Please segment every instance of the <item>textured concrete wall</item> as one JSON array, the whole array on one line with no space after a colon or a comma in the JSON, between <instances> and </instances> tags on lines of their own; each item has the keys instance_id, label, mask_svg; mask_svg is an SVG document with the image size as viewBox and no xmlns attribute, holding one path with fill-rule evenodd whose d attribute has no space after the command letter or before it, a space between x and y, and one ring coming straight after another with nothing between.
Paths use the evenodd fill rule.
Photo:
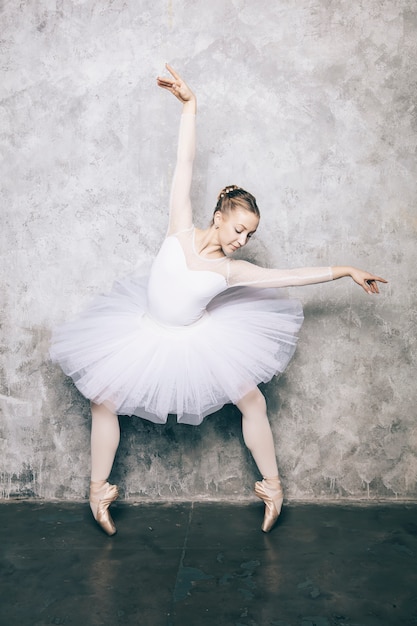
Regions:
<instances>
[{"instance_id":1,"label":"textured concrete wall","mask_svg":"<svg viewBox=\"0 0 417 626\"><path fill-rule=\"evenodd\" d=\"M199 94L199 146L193 195L200 225L206 224L218 189L229 182L243 185L255 193L263 213L262 227L248 249L249 259L273 266L352 264L383 274L390 282L379 298L368 296L348 280L290 291L305 303L306 320L296 356L284 377L265 388L288 498L413 498L417 497L416 368L416 125L416 6L414 0L370 0L361 3L342 0L154 0L31 0L2 3L1 153L2 157L2 291L1 470L3 496L84 497L88 486L89 405L46 356L51 327L81 309L92 296L156 252L164 234L169 186L174 164L179 108L176 101L154 85L166 59L184 73ZM123 436L114 474L126 497L246 497L257 473L242 443L238 411L229 406L197 428L170 423L164 427L122 417Z\"/></svg>"}]
</instances>

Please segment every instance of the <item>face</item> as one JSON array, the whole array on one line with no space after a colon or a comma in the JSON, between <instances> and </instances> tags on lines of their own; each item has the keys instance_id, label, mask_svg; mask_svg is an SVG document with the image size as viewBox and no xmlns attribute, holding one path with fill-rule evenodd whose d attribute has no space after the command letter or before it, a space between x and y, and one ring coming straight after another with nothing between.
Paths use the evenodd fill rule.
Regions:
<instances>
[{"instance_id":1,"label":"face","mask_svg":"<svg viewBox=\"0 0 417 626\"><path fill-rule=\"evenodd\" d=\"M253 213L242 208L238 208L226 213L216 212L214 219L214 224L218 228L217 232L220 244L224 253L229 254L244 246L255 232L259 223L259 218Z\"/></svg>"}]
</instances>

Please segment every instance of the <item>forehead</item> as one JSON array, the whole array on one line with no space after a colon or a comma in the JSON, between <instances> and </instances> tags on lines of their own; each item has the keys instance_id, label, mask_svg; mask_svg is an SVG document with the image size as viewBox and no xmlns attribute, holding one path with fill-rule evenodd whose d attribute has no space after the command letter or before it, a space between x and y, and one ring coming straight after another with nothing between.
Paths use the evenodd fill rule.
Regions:
<instances>
[{"instance_id":1,"label":"forehead","mask_svg":"<svg viewBox=\"0 0 417 626\"><path fill-rule=\"evenodd\" d=\"M253 213L245 209L239 207L230 211L230 217L235 224L239 224L244 226L247 230L251 231L255 230L258 226L259 222L259 217Z\"/></svg>"}]
</instances>

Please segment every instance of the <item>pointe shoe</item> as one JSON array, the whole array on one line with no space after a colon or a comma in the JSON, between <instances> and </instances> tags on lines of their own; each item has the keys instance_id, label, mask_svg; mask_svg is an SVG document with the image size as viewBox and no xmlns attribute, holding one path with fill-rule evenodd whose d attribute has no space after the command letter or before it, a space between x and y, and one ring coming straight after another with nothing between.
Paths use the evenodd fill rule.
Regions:
<instances>
[{"instance_id":1,"label":"pointe shoe","mask_svg":"<svg viewBox=\"0 0 417 626\"><path fill-rule=\"evenodd\" d=\"M280 483L278 480L278 488L273 490L266 488L264 481L259 481L255 483L255 495L265 503L265 508L264 519L261 527L262 531L266 533L270 532L280 515L283 502L283 491Z\"/></svg>"},{"instance_id":2,"label":"pointe shoe","mask_svg":"<svg viewBox=\"0 0 417 626\"><path fill-rule=\"evenodd\" d=\"M93 514L96 521L106 534L110 536L114 535L117 531L114 523L108 509L111 503L117 499L119 494L117 486L106 483L100 489L95 490L91 486L90 491L90 503L97 506L97 511L95 515Z\"/></svg>"}]
</instances>

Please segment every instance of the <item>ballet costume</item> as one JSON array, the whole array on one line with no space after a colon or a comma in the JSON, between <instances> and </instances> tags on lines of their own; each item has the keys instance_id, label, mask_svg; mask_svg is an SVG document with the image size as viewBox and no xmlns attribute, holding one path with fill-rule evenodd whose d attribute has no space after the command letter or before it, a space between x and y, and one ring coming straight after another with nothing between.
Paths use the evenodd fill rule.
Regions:
<instances>
[{"instance_id":1,"label":"ballet costume","mask_svg":"<svg viewBox=\"0 0 417 626\"><path fill-rule=\"evenodd\" d=\"M166 423L168 414L175 414L179 423L197 425L228 402L236 404L259 385L284 371L296 348L297 336L303 320L302 308L299 301L280 297L279 288L327 281L332 279L331 269L320 267L285 270L263 268L248 262L227 257L207 258L199 254L196 248L196 231L191 221L186 227L171 233L165 238L148 275L144 276L137 272L115 283L109 293L97 296L90 306L75 319L56 328L53 333L50 350L51 357L73 381L83 395L98 405L103 404L116 414L136 416L160 424ZM273 518L277 511L270 494L260 482L254 491L265 503ZM182 125L190 125L190 116L183 116ZM180 146L191 141L182 137L180 130ZM108 534L114 534L111 525L105 529ZM111 498L118 497L113 490Z\"/></svg>"}]
</instances>

